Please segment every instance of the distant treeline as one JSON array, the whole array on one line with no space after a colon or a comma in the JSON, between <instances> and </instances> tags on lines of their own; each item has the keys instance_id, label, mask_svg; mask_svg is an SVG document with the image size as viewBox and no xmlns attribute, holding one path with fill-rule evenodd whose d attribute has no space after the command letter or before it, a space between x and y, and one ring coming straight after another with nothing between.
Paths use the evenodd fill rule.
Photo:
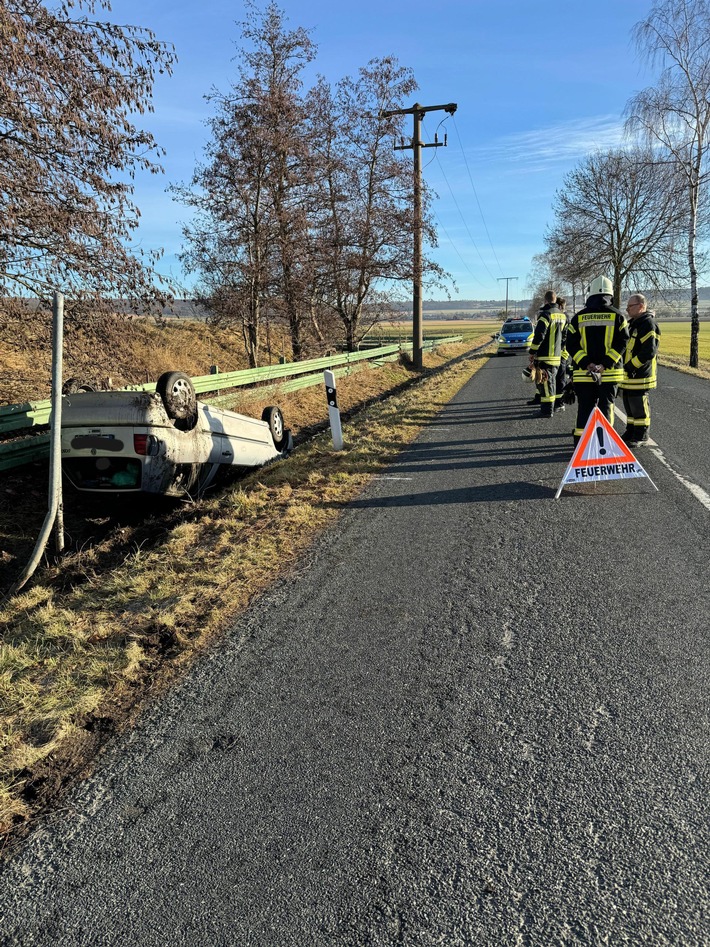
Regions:
<instances>
[{"instance_id":1,"label":"distant treeline","mask_svg":"<svg viewBox=\"0 0 710 947\"><path fill-rule=\"evenodd\" d=\"M422 300L422 312L433 311L452 311L469 313L473 310L497 310L505 308L505 300ZM509 311L516 307L522 310L530 305L531 299L514 302L509 300L508 305ZM393 308L410 311L412 303L406 301L393 304Z\"/></svg>"}]
</instances>

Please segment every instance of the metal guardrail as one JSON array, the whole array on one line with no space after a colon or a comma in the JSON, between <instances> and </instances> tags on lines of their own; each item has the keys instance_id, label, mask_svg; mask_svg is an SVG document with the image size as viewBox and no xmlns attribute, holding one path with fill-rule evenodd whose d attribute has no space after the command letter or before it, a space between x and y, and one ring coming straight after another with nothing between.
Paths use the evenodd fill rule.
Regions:
<instances>
[{"instance_id":1,"label":"metal guardrail","mask_svg":"<svg viewBox=\"0 0 710 947\"><path fill-rule=\"evenodd\" d=\"M22 439L13 441L9 443L0 445L0 471L6 470L35 461L46 459L49 452L49 434L42 434L38 435L31 435Z\"/></svg>"},{"instance_id":2,"label":"metal guardrail","mask_svg":"<svg viewBox=\"0 0 710 947\"><path fill-rule=\"evenodd\" d=\"M363 350L299 362L279 364L253 369L193 377L192 381L197 394L216 392L214 396L200 399L209 404L222 405L234 400L234 395L220 395L222 390L260 384L251 394L251 398L262 397L265 393L277 389L288 392L322 383L322 371L332 368L337 378L370 365L398 359L400 352L412 350L412 341L393 343ZM0 406L0 436L14 431L49 424L51 400ZM0 471L5 470L46 458L50 437L44 433L5 443L0 443ZM423 348L429 351L441 344L462 341L462 335L424 340ZM152 382L115 390L154 391L156 384ZM279 379L292 379L274 384Z\"/></svg>"}]
</instances>

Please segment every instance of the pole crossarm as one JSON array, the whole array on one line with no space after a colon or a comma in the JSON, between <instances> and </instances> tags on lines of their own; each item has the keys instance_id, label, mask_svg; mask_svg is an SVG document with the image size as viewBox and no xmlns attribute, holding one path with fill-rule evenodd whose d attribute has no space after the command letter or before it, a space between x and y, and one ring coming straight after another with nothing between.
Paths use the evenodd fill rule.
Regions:
<instances>
[{"instance_id":1,"label":"pole crossarm","mask_svg":"<svg viewBox=\"0 0 710 947\"><path fill-rule=\"evenodd\" d=\"M414 114L425 114L426 112L443 110L452 115L457 111L457 103L452 103L429 106L421 106L415 102L415 105L407 109L386 110L382 110L378 113L380 118L385 118L397 115Z\"/></svg>"}]
</instances>

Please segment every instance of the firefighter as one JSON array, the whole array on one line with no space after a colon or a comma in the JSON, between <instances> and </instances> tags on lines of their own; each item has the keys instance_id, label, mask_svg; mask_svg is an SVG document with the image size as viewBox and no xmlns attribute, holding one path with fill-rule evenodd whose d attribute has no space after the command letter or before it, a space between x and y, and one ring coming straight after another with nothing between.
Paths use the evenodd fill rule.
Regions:
<instances>
[{"instance_id":1,"label":"firefighter","mask_svg":"<svg viewBox=\"0 0 710 947\"><path fill-rule=\"evenodd\" d=\"M557 374L554 411L565 411L564 394L568 379L569 354L566 347L567 329L569 319L566 312L566 298L557 295L557 305L560 310L565 316L565 321L562 332L561 353L561 359Z\"/></svg>"},{"instance_id":2,"label":"firefighter","mask_svg":"<svg viewBox=\"0 0 710 947\"><path fill-rule=\"evenodd\" d=\"M626 308L630 324L630 336L624 356L624 374L620 386L622 390L624 409L627 415L627 427L622 437L627 444L632 447L647 444L650 421L650 412L648 391L655 388L657 384L656 358L660 339L660 330L655 318L655 313L648 310L645 297L640 292L630 296Z\"/></svg>"},{"instance_id":3,"label":"firefighter","mask_svg":"<svg viewBox=\"0 0 710 947\"><path fill-rule=\"evenodd\" d=\"M577 443L596 404L608 420L613 424L615 399L619 385L623 378L623 357L629 337L628 324L623 314L612 305L612 283L607 277L598 277L591 282L585 307L574 315L568 327L566 343L573 371L573 380L578 408L573 444Z\"/></svg>"},{"instance_id":4,"label":"firefighter","mask_svg":"<svg viewBox=\"0 0 710 947\"><path fill-rule=\"evenodd\" d=\"M547 377L538 386L541 408L540 417L549 418L553 416L556 397L556 377L561 359L562 340L563 330L566 325L566 315L558 308L556 292L550 290L546 292L543 306L539 312L533 340L530 346L530 362L537 367L543 369Z\"/></svg>"}]
</instances>

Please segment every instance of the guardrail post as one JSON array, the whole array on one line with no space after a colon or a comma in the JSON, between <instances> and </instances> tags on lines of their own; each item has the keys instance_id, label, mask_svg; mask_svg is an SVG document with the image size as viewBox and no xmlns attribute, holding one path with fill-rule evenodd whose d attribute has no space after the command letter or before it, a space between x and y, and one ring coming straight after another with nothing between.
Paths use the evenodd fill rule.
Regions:
<instances>
[{"instance_id":1,"label":"guardrail post","mask_svg":"<svg viewBox=\"0 0 710 947\"><path fill-rule=\"evenodd\" d=\"M213 375L218 375L219 373L219 368L217 364L215 364L210 366L210 374ZM222 388L216 388L215 390L218 395L221 392Z\"/></svg>"},{"instance_id":2,"label":"guardrail post","mask_svg":"<svg viewBox=\"0 0 710 947\"><path fill-rule=\"evenodd\" d=\"M13 591L19 591L34 573L40 561L53 527L56 523L56 552L61 553L64 548L61 453L61 422L62 392L64 295L55 291L53 302L52 378L49 483L49 501L48 510L30 561L21 575Z\"/></svg>"},{"instance_id":3,"label":"guardrail post","mask_svg":"<svg viewBox=\"0 0 710 947\"><path fill-rule=\"evenodd\" d=\"M329 418L331 429L334 449L338 451L343 449L343 441L340 414L337 402L337 392L334 372L326 369L324 376L328 406Z\"/></svg>"}]
</instances>

